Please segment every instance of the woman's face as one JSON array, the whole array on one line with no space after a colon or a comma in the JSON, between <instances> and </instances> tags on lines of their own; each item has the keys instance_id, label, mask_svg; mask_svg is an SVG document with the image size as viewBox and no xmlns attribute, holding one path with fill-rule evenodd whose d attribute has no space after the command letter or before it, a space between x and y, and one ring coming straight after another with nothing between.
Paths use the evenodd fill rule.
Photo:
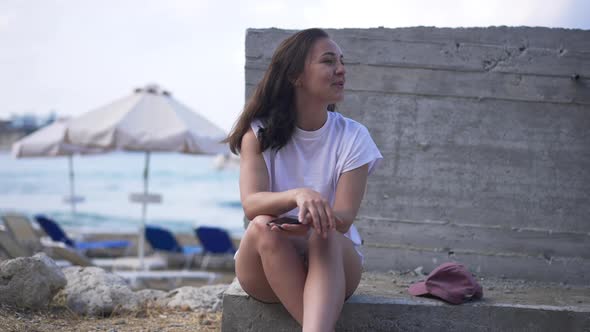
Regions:
<instances>
[{"instance_id":1,"label":"woman's face","mask_svg":"<svg viewBox=\"0 0 590 332\"><path fill-rule=\"evenodd\" d=\"M309 52L303 72L297 80L295 84L297 90L307 96L329 104L340 102L343 98L346 71L344 67L342 51L334 41L328 38L322 38L315 42Z\"/></svg>"}]
</instances>

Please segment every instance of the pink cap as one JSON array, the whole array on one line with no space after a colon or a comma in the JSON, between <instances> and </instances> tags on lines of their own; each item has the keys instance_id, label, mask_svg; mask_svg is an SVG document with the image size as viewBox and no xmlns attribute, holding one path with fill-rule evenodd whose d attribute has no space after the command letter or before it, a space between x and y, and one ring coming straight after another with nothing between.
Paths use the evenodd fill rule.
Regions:
<instances>
[{"instance_id":1,"label":"pink cap","mask_svg":"<svg viewBox=\"0 0 590 332\"><path fill-rule=\"evenodd\" d=\"M453 304L461 304L473 298L479 299L483 296L483 292L482 288L470 272L461 264L454 262L449 262L440 265L433 270L427 277L425 281L418 282L413 284L409 287L409 293L416 296L427 295L427 294L435 296L443 300Z\"/></svg>"}]
</instances>

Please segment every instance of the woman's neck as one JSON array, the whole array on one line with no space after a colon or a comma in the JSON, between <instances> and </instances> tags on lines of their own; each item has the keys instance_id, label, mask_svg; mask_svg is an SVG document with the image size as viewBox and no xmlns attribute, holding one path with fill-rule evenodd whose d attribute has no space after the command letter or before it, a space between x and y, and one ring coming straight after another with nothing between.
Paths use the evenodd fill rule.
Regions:
<instances>
[{"instance_id":1,"label":"woman's neck","mask_svg":"<svg viewBox=\"0 0 590 332\"><path fill-rule=\"evenodd\" d=\"M319 102L314 102L308 98L297 98L296 96L295 100L297 116L296 126L299 128L306 131L314 131L320 129L324 125L327 120L327 104Z\"/></svg>"}]
</instances>

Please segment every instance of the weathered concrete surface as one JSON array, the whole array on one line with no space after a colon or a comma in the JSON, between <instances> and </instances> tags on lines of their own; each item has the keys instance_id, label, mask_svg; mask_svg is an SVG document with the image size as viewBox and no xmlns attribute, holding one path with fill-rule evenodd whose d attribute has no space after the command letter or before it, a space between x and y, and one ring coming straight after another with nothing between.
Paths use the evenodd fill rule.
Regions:
<instances>
[{"instance_id":1,"label":"weathered concrete surface","mask_svg":"<svg viewBox=\"0 0 590 332\"><path fill-rule=\"evenodd\" d=\"M588 284L590 241L590 89L590 31L546 28L507 27L446 29L420 27L397 29L345 29L328 31L343 50L347 67L346 98L338 107L339 112L366 125L384 156L383 164L369 179L367 191L356 222L365 241L366 268L383 270L409 268L422 265L430 269L449 253L484 275L514 277ZM250 95L264 72L277 45L294 31L274 29L249 29L246 38L246 96ZM431 227L433 232L420 232Z\"/></svg>"},{"instance_id":2,"label":"weathered concrete surface","mask_svg":"<svg viewBox=\"0 0 590 332\"><path fill-rule=\"evenodd\" d=\"M345 304L336 331L551 331L585 331L590 329L590 287L575 287L549 283L526 282L522 280L486 279L480 281L484 289L484 298L480 301L455 306L433 299L414 297L407 293L407 287L424 277L409 273L365 273L356 294ZM264 304L247 296L236 280L225 293L222 328L223 332L236 331L299 331L300 327L280 304Z\"/></svg>"},{"instance_id":3,"label":"weathered concrete surface","mask_svg":"<svg viewBox=\"0 0 590 332\"><path fill-rule=\"evenodd\" d=\"M417 266L422 266L427 270L431 270L448 259L460 261L480 275L544 281L558 281L573 284L590 285L590 278L588 274L590 270L590 237L585 234L560 232L552 232L544 230L512 228L505 226L489 227L434 221L421 222L361 217L356 222L361 233L372 241L366 242L362 250L367 259L365 269L373 271L404 270L413 269Z\"/></svg>"}]
</instances>

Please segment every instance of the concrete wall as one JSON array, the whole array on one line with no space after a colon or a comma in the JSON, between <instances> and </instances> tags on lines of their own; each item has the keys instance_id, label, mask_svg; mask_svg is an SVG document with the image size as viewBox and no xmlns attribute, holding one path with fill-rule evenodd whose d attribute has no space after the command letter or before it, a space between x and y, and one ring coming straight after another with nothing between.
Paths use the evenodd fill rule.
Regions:
<instances>
[{"instance_id":1,"label":"concrete wall","mask_svg":"<svg viewBox=\"0 0 590 332\"><path fill-rule=\"evenodd\" d=\"M419 27L398 29L348 29L328 31L344 52L347 65L347 96L338 111L367 126L385 158L381 167L369 180L367 192L356 223L365 239L366 268L370 270L411 269L421 265L427 271L444 261L457 260L469 265L474 272L481 274L590 284L590 183L590 31L523 27L444 29ZM278 43L293 32L274 29L250 29L246 38L246 96L250 94L261 78Z\"/></svg>"}]
</instances>

